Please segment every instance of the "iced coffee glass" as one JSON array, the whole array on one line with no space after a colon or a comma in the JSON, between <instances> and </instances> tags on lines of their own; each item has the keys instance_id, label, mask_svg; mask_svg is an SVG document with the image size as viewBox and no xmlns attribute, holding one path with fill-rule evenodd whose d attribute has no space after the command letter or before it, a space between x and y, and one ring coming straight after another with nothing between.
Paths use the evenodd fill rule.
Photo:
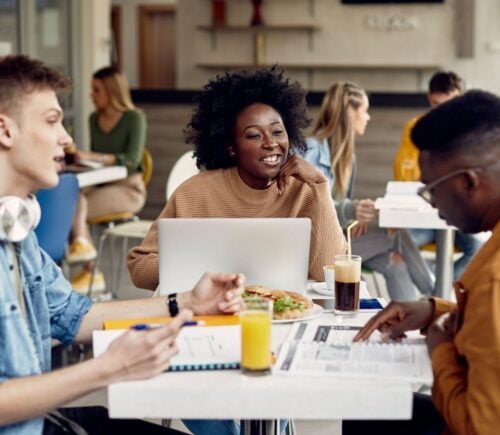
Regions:
<instances>
[{"instance_id":1,"label":"iced coffee glass","mask_svg":"<svg viewBox=\"0 0 500 435\"><path fill-rule=\"evenodd\" d=\"M359 290L361 274L361 257L356 255L338 255L334 257L335 280L335 299L334 310L335 314L344 315L351 315L356 314L359 309Z\"/></svg>"}]
</instances>

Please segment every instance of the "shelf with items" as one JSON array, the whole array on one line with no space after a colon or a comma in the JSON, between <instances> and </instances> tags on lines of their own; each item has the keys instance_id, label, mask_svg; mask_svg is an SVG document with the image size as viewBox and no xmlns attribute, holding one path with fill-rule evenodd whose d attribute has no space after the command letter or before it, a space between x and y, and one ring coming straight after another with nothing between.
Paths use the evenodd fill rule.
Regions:
<instances>
[{"instance_id":1,"label":"shelf with items","mask_svg":"<svg viewBox=\"0 0 500 435\"><path fill-rule=\"evenodd\" d=\"M217 51L217 37L219 33L239 33L243 32L252 34L254 38L254 66L264 65L265 61L265 34L273 32L307 32L308 38L308 51L314 51L314 41L313 36L314 32L320 29L320 27L312 24L275 24L273 25L250 26L242 25L198 25L196 29L203 31L208 31L211 35L211 47L213 51Z\"/></svg>"},{"instance_id":2,"label":"shelf with items","mask_svg":"<svg viewBox=\"0 0 500 435\"><path fill-rule=\"evenodd\" d=\"M214 32L251 32L256 33L261 32L284 31L313 31L319 29L319 26L311 24L285 24L281 25L270 25L258 26L236 25L212 26L214 25L198 25L197 28L203 30Z\"/></svg>"}]
</instances>

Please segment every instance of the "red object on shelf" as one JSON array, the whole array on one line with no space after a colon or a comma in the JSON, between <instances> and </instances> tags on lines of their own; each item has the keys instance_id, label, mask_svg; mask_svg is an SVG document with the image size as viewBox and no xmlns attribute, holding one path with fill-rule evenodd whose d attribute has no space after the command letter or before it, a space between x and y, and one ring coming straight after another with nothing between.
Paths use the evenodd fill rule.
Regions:
<instances>
[{"instance_id":1,"label":"red object on shelf","mask_svg":"<svg viewBox=\"0 0 500 435\"><path fill-rule=\"evenodd\" d=\"M263 0L252 0L253 8L253 12L251 21L250 25L253 26L261 26L264 24L262 16L261 8Z\"/></svg>"},{"instance_id":2,"label":"red object on shelf","mask_svg":"<svg viewBox=\"0 0 500 435\"><path fill-rule=\"evenodd\" d=\"M212 0L212 25L221 27L226 25L226 0Z\"/></svg>"}]
</instances>

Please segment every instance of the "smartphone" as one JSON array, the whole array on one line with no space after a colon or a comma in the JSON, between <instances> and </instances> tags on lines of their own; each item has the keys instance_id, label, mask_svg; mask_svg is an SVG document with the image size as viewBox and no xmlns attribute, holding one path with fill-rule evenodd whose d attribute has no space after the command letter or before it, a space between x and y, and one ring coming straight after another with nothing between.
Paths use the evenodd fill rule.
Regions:
<instances>
[{"instance_id":1,"label":"smartphone","mask_svg":"<svg viewBox=\"0 0 500 435\"><path fill-rule=\"evenodd\" d=\"M378 299L374 298L370 299L361 299L360 302L360 308L361 310L366 309L375 310L379 309L383 309L383 306Z\"/></svg>"},{"instance_id":2,"label":"smartphone","mask_svg":"<svg viewBox=\"0 0 500 435\"><path fill-rule=\"evenodd\" d=\"M383 306L378 299L374 298L370 299L360 299L360 310L376 310L383 309ZM327 299L312 299L314 303L320 306L324 309L324 312L334 312L334 304L335 300L333 298Z\"/></svg>"}]
</instances>

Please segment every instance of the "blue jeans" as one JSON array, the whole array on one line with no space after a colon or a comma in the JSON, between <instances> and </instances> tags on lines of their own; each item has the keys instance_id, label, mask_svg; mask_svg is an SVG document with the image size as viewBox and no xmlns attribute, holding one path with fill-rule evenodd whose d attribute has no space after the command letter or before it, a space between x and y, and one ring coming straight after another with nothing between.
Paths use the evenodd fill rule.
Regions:
<instances>
[{"instance_id":1,"label":"blue jeans","mask_svg":"<svg viewBox=\"0 0 500 435\"><path fill-rule=\"evenodd\" d=\"M195 435L240 435L240 428L238 424L233 420L182 420L185 426Z\"/></svg>"},{"instance_id":2,"label":"blue jeans","mask_svg":"<svg viewBox=\"0 0 500 435\"><path fill-rule=\"evenodd\" d=\"M240 430L240 425L233 420L182 420L185 426L195 435L244 435L243 427ZM280 433L282 433L286 428L288 424L288 420L280 420Z\"/></svg>"},{"instance_id":3,"label":"blue jeans","mask_svg":"<svg viewBox=\"0 0 500 435\"><path fill-rule=\"evenodd\" d=\"M364 266L380 273L384 276L391 300L408 301L417 299L416 287L422 295L432 295L434 288L434 278L429 268L423 259L418 249L407 232L402 229L390 235L385 228L371 227L367 233L352 240L352 253L362 256ZM404 260L397 262L391 261L392 252L401 254Z\"/></svg>"},{"instance_id":4,"label":"blue jeans","mask_svg":"<svg viewBox=\"0 0 500 435\"><path fill-rule=\"evenodd\" d=\"M457 231L455 233L455 246L459 248L464 254L454 263L454 280L458 279L465 269L469 262L475 254L482 246L482 242L473 234L468 234ZM411 237L415 244L420 247L429 243L434 243L436 239L436 230L418 229L409 230Z\"/></svg>"}]
</instances>

